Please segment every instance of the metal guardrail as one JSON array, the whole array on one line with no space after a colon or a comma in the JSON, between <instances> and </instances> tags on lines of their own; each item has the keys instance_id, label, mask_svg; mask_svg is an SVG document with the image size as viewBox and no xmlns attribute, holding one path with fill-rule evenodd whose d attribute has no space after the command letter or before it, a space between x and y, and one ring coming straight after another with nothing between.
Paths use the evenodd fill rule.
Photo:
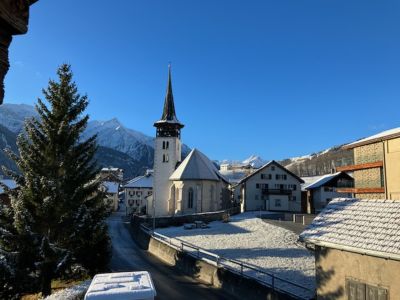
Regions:
<instances>
[{"instance_id":1,"label":"metal guardrail","mask_svg":"<svg viewBox=\"0 0 400 300\"><path fill-rule=\"evenodd\" d=\"M314 293L314 290L275 275L248 264L233 259L225 258L194 245L176 238L172 238L165 236L153 231L144 224L141 224L141 229L150 234L153 238L166 244L178 250L186 253L196 258L200 259L231 271L245 278L251 278L268 287L272 288L273 290L282 292L288 294L293 297L299 299L311 299L309 295Z\"/></svg>"}]
</instances>

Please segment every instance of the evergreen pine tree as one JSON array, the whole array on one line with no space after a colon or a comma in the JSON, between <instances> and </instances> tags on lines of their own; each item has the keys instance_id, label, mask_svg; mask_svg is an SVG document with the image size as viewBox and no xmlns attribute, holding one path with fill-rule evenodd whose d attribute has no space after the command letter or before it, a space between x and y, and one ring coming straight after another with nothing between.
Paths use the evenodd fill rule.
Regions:
<instances>
[{"instance_id":1,"label":"evergreen pine tree","mask_svg":"<svg viewBox=\"0 0 400 300\"><path fill-rule=\"evenodd\" d=\"M25 123L25 133L18 136L19 156L9 153L21 171L22 177L13 177L18 180L19 188L11 197L13 220L13 229L18 237L19 256L22 257L31 252L27 261L20 259L20 266L31 268L38 277L43 295L51 294L51 280L66 273L72 264L82 265L91 275L107 268L110 255L110 243L105 222L107 211L103 200L104 195L99 191L100 182L97 178L98 169L93 158L96 150L96 136L82 142L80 137L88 122L88 115L82 115L88 104L87 96L78 95L76 84L72 81L72 73L69 65L63 64L57 71L59 82L50 80L47 88L43 92L49 107L39 98L36 107L40 119L31 119Z\"/></svg>"}]
</instances>

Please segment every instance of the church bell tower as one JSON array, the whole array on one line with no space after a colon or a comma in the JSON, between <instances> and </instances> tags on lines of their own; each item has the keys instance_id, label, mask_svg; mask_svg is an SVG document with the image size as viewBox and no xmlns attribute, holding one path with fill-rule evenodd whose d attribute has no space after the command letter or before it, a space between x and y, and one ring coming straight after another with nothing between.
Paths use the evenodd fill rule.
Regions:
<instances>
[{"instance_id":1,"label":"church bell tower","mask_svg":"<svg viewBox=\"0 0 400 300\"><path fill-rule=\"evenodd\" d=\"M168 202L171 183L169 178L175 170L177 165L181 162L181 143L180 139L181 135L181 129L185 126L180 123L176 116L172 90L171 73L171 67L169 64L168 75L168 81L166 94L164 104L163 112L160 120L154 123L156 130L154 162L153 202L152 207L148 207L148 213L156 217L169 215L169 206Z\"/></svg>"}]
</instances>

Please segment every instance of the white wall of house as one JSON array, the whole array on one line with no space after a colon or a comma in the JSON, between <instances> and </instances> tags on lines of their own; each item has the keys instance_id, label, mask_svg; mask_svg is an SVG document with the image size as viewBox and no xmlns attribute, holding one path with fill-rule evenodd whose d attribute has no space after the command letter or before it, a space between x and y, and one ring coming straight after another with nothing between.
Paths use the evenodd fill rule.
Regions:
<instances>
[{"instance_id":1,"label":"white wall of house","mask_svg":"<svg viewBox=\"0 0 400 300\"><path fill-rule=\"evenodd\" d=\"M152 188L139 188L141 187L129 188L125 187L124 189L125 199L126 213L129 214L136 213L140 213L145 206L147 209L147 202L146 197L152 194Z\"/></svg>"},{"instance_id":2,"label":"white wall of house","mask_svg":"<svg viewBox=\"0 0 400 300\"><path fill-rule=\"evenodd\" d=\"M243 189L242 194L242 211L263 210L290 211L295 212L301 212L301 189L299 180L281 168L272 164L250 177L243 183L234 188L239 190L234 192L236 198L239 193L240 189ZM290 195L281 195L278 193L275 194L271 193L263 195L262 190L264 189L280 189L281 186L284 190L291 190Z\"/></svg>"}]
</instances>

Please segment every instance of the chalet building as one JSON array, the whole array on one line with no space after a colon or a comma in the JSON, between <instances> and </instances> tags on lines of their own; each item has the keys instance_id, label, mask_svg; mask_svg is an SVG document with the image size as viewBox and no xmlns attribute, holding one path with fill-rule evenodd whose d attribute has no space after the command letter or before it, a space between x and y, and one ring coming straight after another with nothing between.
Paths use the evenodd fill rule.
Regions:
<instances>
[{"instance_id":1,"label":"chalet building","mask_svg":"<svg viewBox=\"0 0 400 300\"><path fill-rule=\"evenodd\" d=\"M175 108L172 90L171 75L171 70L169 67L168 82L167 89L162 116L160 120L154 123L156 131L154 162L154 172L153 195L148 198L148 214L156 217L163 216L171 216L176 214L206 212L219 210L223 208L223 203L229 202L230 198L228 184L210 160L203 154L199 151L195 149L182 161L181 148L181 129L185 126L176 118Z\"/></svg>"},{"instance_id":2,"label":"chalet building","mask_svg":"<svg viewBox=\"0 0 400 300\"><path fill-rule=\"evenodd\" d=\"M241 206L241 211L263 210L293 212L301 212L301 184L305 182L296 175L275 161L270 161L256 171L242 179L234 189L234 194L235 202L239 202Z\"/></svg>"},{"instance_id":3,"label":"chalet building","mask_svg":"<svg viewBox=\"0 0 400 300\"><path fill-rule=\"evenodd\" d=\"M302 177L305 183L302 186L302 194L303 192L306 204L306 212L312 214L316 213L320 213L323 208L334 198L346 198L352 197L352 193L344 192L339 192L340 188L352 188L354 185L354 180L351 176L344 172L337 172L333 174L327 174L322 176L306 177Z\"/></svg>"},{"instance_id":4,"label":"chalet building","mask_svg":"<svg viewBox=\"0 0 400 300\"><path fill-rule=\"evenodd\" d=\"M337 171L353 172L355 187L348 189L342 189L343 192L353 192L356 198L385 199L391 199L400 200L400 127L394 129L388 130L352 143L344 146L345 149L353 149L354 155L354 165L338 167Z\"/></svg>"},{"instance_id":5,"label":"chalet building","mask_svg":"<svg viewBox=\"0 0 400 300\"><path fill-rule=\"evenodd\" d=\"M147 206L147 197L152 195L153 189L153 170L147 170L145 175L136 177L128 182L123 187L125 198L126 213L129 214L135 213L146 214Z\"/></svg>"},{"instance_id":6,"label":"chalet building","mask_svg":"<svg viewBox=\"0 0 400 300\"><path fill-rule=\"evenodd\" d=\"M358 300L380 300L399 299L400 291L400 225L399 221L400 211L400 201L373 199L354 199L338 198L331 201L327 206L300 235L300 239L315 248L315 259L317 294L317 299Z\"/></svg>"},{"instance_id":7,"label":"chalet building","mask_svg":"<svg viewBox=\"0 0 400 300\"><path fill-rule=\"evenodd\" d=\"M109 181L118 182L122 183L123 179L123 169L111 167L107 167L109 168L102 168L100 172L100 176L101 180L105 181Z\"/></svg>"},{"instance_id":8,"label":"chalet building","mask_svg":"<svg viewBox=\"0 0 400 300\"><path fill-rule=\"evenodd\" d=\"M119 182L108 181L104 181L101 185L101 189L106 195L105 199L104 200L105 202L113 212L118 210L119 198L119 186L120 186Z\"/></svg>"}]
</instances>

